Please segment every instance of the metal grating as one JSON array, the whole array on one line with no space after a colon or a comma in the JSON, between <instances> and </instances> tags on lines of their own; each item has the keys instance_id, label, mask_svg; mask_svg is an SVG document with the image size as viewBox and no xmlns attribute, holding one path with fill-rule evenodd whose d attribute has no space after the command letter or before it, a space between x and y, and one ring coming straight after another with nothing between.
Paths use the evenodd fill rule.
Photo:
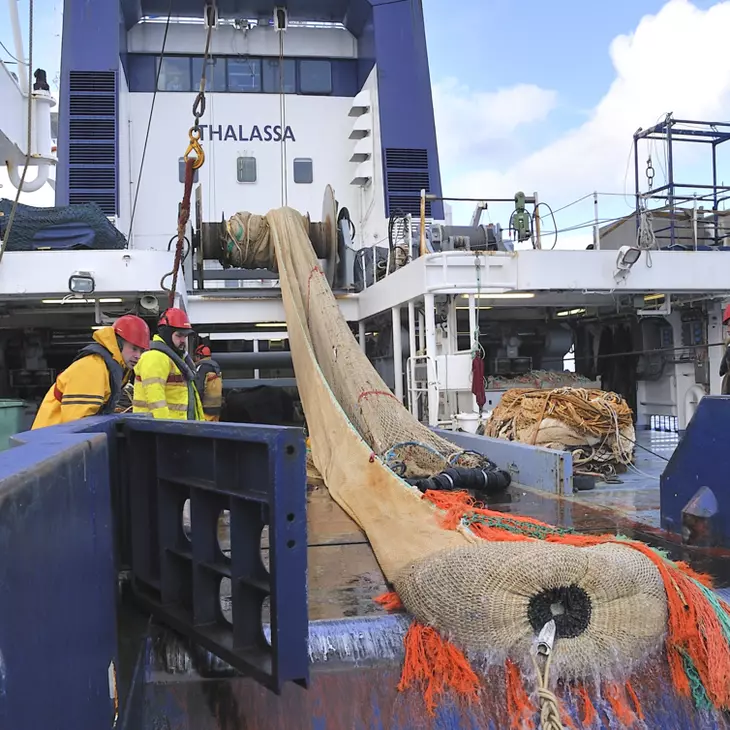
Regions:
<instances>
[{"instance_id":1,"label":"metal grating","mask_svg":"<svg viewBox=\"0 0 730 730\"><path fill-rule=\"evenodd\" d=\"M70 100L70 107L69 111L72 116L114 116L115 112L115 97L108 94L91 94L75 93Z\"/></svg>"},{"instance_id":2,"label":"metal grating","mask_svg":"<svg viewBox=\"0 0 730 730\"><path fill-rule=\"evenodd\" d=\"M419 196L422 189L428 191L430 186L429 172L419 172L389 171L387 174L387 184L389 192L405 192L409 193L418 192Z\"/></svg>"},{"instance_id":3,"label":"metal grating","mask_svg":"<svg viewBox=\"0 0 730 730\"><path fill-rule=\"evenodd\" d=\"M69 172L69 181L72 188L81 189L107 189L114 186L116 173L113 167L106 169L95 167L88 167L74 168L72 167Z\"/></svg>"},{"instance_id":4,"label":"metal grating","mask_svg":"<svg viewBox=\"0 0 730 730\"><path fill-rule=\"evenodd\" d=\"M114 119L77 119L71 118L69 123L70 131L70 142L79 141L97 140L104 141L113 139L116 127Z\"/></svg>"},{"instance_id":5,"label":"metal grating","mask_svg":"<svg viewBox=\"0 0 730 730\"><path fill-rule=\"evenodd\" d=\"M83 143L79 142L72 145L69 151L69 163L72 165L114 165L116 158L115 144L105 143Z\"/></svg>"},{"instance_id":6,"label":"metal grating","mask_svg":"<svg viewBox=\"0 0 730 730\"><path fill-rule=\"evenodd\" d=\"M107 216L115 216L117 211L117 118L116 71L71 71L69 75L69 173L68 186L70 204L96 203Z\"/></svg>"},{"instance_id":7,"label":"metal grating","mask_svg":"<svg viewBox=\"0 0 730 730\"><path fill-rule=\"evenodd\" d=\"M428 151L424 149L392 148L386 148L384 154L385 162L386 192L386 214L390 215L397 211L420 216L420 195L422 190L430 191L430 180ZM426 214L429 218L431 214L431 204L426 202Z\"/></svg>"},{"instance_id":8,"label":"metal grating","mask_svg":"<svg viewBox=\"0 0 730 730\"><path fill-rule=\"evenodd\" d=\"M116 196L115 192L108 192L97 190L84 190L70 190L69 195L69 205L78 205L90 203L96 203L106 215L115 215L107 211L116 211Z\"/></svg>"},{"instance_id":9,"label":"metal grating","mask_svg":"<svg viewBox=\"0 0 730 730\"><path fill-rule=\"evenodd\" d=\"M112 71L71 71L69 74L69 89L70 93L79 92L91 92L116 93L116 72Z\"/></svg>"},{"instance_id":10,"label":"metal grating","mask_svg":"<svg viewBox=\"0 0 730 730\"><path fill-rule=\"evenodd\" d=\"M388 197L389 215L396 212L400 212L418 217L420 216L420 197L392 195ZM431 202L426 200L425 211L426 218L431 218Z\"/></svg>"},{"instance_id":11,"label":"metal grating","mask_svg":"<svg viewBox=\"0 0 730 730\"><path fill-rule=\"evenodd\" d=\"M428 153L426 149L387 148L385 152L387 168L404 168L428 170Z\"/></svg>"}]
</instances>

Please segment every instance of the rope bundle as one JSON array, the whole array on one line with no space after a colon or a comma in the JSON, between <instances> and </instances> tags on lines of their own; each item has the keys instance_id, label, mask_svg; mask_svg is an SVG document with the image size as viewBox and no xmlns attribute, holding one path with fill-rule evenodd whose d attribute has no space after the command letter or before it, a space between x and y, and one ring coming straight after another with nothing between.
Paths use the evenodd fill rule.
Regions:
<instances>
[{"instance_id":1,"label":"rope bundle","mask_svg":"<svg viewBox=\"0 0 730 730\"><path fill-rule=\"evenodd\" d=\"M564 387L550 390L532 389L514 389L507 391L494 411L486 429L486 435L561 450L572 451L574 465L579 473L609 474L622 471L633 462L633 450L635 435L631 410L625 400L615 393L594 389Z\"/></svg>"}]
</instances>

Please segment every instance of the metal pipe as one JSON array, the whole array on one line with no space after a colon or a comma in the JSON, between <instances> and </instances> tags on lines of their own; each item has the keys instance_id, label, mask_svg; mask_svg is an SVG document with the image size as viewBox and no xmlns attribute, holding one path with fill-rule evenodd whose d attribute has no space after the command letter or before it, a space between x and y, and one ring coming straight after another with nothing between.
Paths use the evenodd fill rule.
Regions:
<instances>
[{"instance_id":1,"label":"metal pipe","mask_svg":"<svg viewBox=\"0 0 730 730\"><path fill-rule=\"evenodd\" d=\"M538 195L536 191L533 198L535 206L533 215L535 224L535 248L541 249L541 224L538 205Z\"/></svg>"},{"instance_id":2,"label":"metal pipe","mask_svg":"<svg viewBox=\"0 0 730 730\"><path fill-rule=\"evenodd\" d=\"M292 362L291 351L269 351L267 352L239 352L217 353L213 354L213 359L217 361L221 367L252 367L257 369L278 368L292 368Z\"/></svg>"},{"instance_id":3,"label":"metal pipe","mask_svg":"<svg viewBox=\"0 0 730 730\"><path fill-rule=\"evenodd\" d=\"M19 18L18 7L18 0L8 0L9 7L10 21L12 28L16 58L18 62L17 70L19 83L22 93L28 97L28 103L30 103L29 86L29 71L25 59L23 41Z\"/></svg>"},{"instance_id":4,"label":"metal pipe","mask_svg":"<svg viewBox=\"0 0 730 730\"><path fill-rule=\"evenodd\" d=\"M393 352L394 374L394 393L397 399L401 402L403 401L403 394L402 343L400 306L396 306L391 309L392 319L392 338Z\"/></svg>"},{"instance_id":5,"label":"metal pipe","mask_svg":"<svg viewBox=\"0 0 730 730\"><path fill-rule=\"evenodd\" d=\"M253 344L253 352L258 353L259 351L259 340L254 340L252 344ZM254 378L257 378L256 379L260 378L260 369L255 367L254 372Z\"/></svg>"},{"instance_id":6,"label":"metal pipe","mask_svg":"<svg viewBox=\"0 0 730 730\"><path fill-rule=\"evenodd\" d=\"M421 189L420 206L420 225L419 248L419 255L422 256L425 254L425 212L426 194L425 189Z\"/></svg>"},{"instance_id":7,"label":"metal pipe","mask_svg":"<svg viewBox=\"0 0 730 730\"><path fill-rule=\"evenodd\" d=\"M428 293L424 295L426 352L427 359L428 399L428 420L429 426L434 427L438 424L439 399L436 366L436 338L435 305L434 294Z\"/></svg>"},{"instance_id":8,"label":"metal pipe","mask_svg":"<svg viewBox=\"0 0 730 730\"><path fill-rule=\"evenodd\" d=\"M514 197L510 198L473 198L451 197L436 196L435 194L431 194L425 193L425 199L429 201L464 202L472 202L476 203L483 202L514 203L515 201ZM525 203L532 204L536 203L536 197L526 196L525 199Z\"/></svg>"},{"instance_id":9,"label":"metal pipe","mask_svg":"<svg viewBox=\"0 0 730 730\"><path fill-rule=\"evenodd\" d=\"M468 313L469 321L470 343L471 347L473 348L475 344L477 336L477 330L478 326L476 306L476 299L474 295L468 295Z\"/></svg>"},{"instance_id":10,"label":"metal pipe","mask_svg":"<svg viewBox=\"0 0 730 730\"><path fill-rule=\"evenodd\" d=\"M408 322L409 354L408 364L409 372L409 381L408 404L412 415L417 416L417 401L410 389L415 381L414 374L414 363L413 358L417 355L416 338L415 304L412 300L408 302Z\"/></svg>"},{"instance_id":11,"label":"metal pipe","mask_svg":"<svg viewBox=\"0 0 730 730\"><path fill-rule=\"evenodd\" d=\"M673 119L667 119L667 166L668 188L668 195L667 200L670 213L670 240L671 244L675 244L675 204L674 199L675 191L674 187L672 130L673 123Z\"/></svg>"},{"instance_id":12,"label":"metal pipe","mask_svg":"<svg viewBox=\"0 0 730 730\"><path fill-rule=\"evenodd\" d=\"M366 338L365 334L366 330L366 324L365 320L358 321L358 338L361 351L364 353L366 352Z\"/></svg>"},{"instance_id":13,"label":"metal pipe","mask_svg":"<svg viewBox=\"0 0 730 730\"><path fill-rule=\"evenodd\" d=\"M600 250L600 237L599 226L598 203L598 193L594 191L593 197L594 201L594 221L593 238L594 250Z\"/></svg>"},{"instance_id":14,"label":"metal pipe","mask_svg":"<svg viewBox=\"0 0 730 730\"><path fill-rule=\"evenodd\" d=\"M419 312L418 317L418 349L421 354L425 354L425 318L423 313Z\"/></svg>"}]
</instances>

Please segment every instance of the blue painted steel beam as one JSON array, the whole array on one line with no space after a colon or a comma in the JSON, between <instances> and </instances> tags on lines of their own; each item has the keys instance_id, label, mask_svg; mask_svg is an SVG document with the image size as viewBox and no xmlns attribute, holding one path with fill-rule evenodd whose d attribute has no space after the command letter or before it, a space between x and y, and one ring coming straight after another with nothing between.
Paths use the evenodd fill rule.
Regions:
<instances>
[{"instance_id":1,"label":"blue painted steel beam","mask_svg":"<svg viewBox=\"0 0 730 730\"><path fill-rule=\"evenodd\" d=\"M676 533L682 533L682 512L688 503L702 487L707 487L712 491L717 502L717 513L711 518L713 533L719 545L730 548L730 450L728 446L728 433L730 429L730 396L706 396L700 402L697 409L661 477L660 485L661 499L661 523L663 528Z\"/></svg>"},{"instance_id":2,"label":"blue painted steel beam","mask_svg":"<svg viewBox=\"0 0 730 730\"><path fill-rule=\"evenodd\" d=\"M15 439L29 444L0 454L0 728L60 730L67 728L112 728L115 710L110 694L109 669L117 664L116 609L116 574L114 556L107 441L104 435L46 431Z\"/></svg>"}]
</instances>

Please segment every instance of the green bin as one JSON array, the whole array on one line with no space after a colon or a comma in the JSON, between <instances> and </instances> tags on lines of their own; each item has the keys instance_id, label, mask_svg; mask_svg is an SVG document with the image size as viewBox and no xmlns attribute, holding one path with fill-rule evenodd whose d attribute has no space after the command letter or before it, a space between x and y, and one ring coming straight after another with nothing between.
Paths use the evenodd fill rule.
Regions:
<instances>
[{"instance_id":1,"label":"green bin","mask_svg":"<svg viewBox=\"0 0 730 730\"><path fill-rule=\"evenodd\" d=\"M10 437L21 431L26 404L23 400L5 399L0 399L0 451L8 450Z\"/></svg>"}]
</instances>

